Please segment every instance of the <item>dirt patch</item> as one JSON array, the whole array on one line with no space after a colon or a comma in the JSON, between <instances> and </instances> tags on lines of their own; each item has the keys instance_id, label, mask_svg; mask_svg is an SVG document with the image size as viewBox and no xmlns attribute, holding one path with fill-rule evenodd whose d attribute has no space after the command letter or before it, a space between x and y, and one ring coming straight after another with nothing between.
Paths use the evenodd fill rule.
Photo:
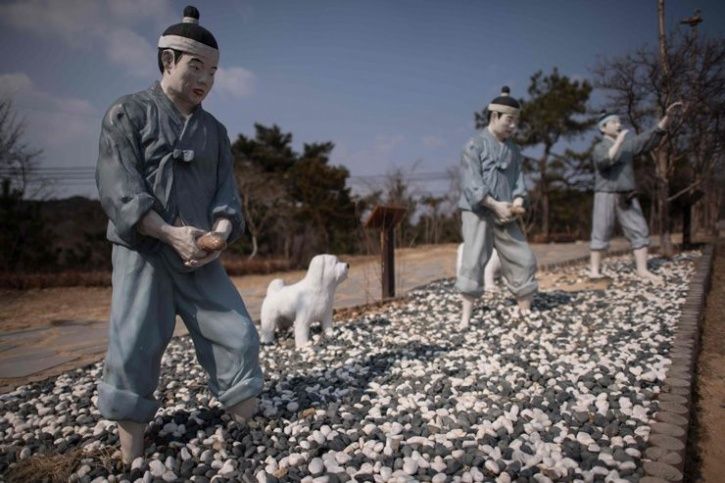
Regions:
<instances>
[{"instance_id":1,"label":"dirt patch","mask_svg":"<svg viewBox=\"0 0 725 483\"><path fill-rule=\"evenodd\" d=\"M9 332L60 325L72 321L95 320L108 320L112 292L110 287L53 287L55 288L20 290L0 290L0 332ZM396 249L396 257L399 271L415 265L418 260L429 259L455 260L456 243L412 248ZM573 278L569 275L562 275L555 272L540 272L538 276L541 290L579 291L584 290L604 290L607 283L599 281L593 282L584 276ZM263 294L272 278L282 278L287 283L293 283L304 277L306 271L287 271L274 273L231 277L238 289L244 293L248 290L259 290ZM354 269L369 266L377 270L378 255L356 255L339 257ZM453 274L440 272L440 279ZM348 317L344 312L335 316Z\"/></svg>"},{"instance_id":2,"label":"dirt patch","mask_svg":"<svg viewBox=\"0 0 725 483\"><path fill-rule=\"evenodd\" d=\"M719 239L714 263L711 289L708 296L702 335L702 346L699 356L695 400L696 404L694 421L691 436L695 438L686 470L688 481L721 482L725 473L725 311L725 240Z\"/></svg>"},{"instance_id":3,"label":"dirt patch","mask_svg":"<svg viewBox=\"0 0 725 483\"><path fill-rule=\"evenodd\" d=\"M111 287L59 287L58 288L36 289L22 291L14 290L0 290L0 332L9 332L61 324L69 320L77 321L81 320L107 320L109 313L111 298Z\"/></svg>"},{"instance_id":4,"label":"dirt patch","mask_svg":"<svg viewBox=\"0 0 725 483\"><path fill-rule=\"evenodd\" d=\"M596 290L605 290L612 284L612 279L607 277L593 280L584 275L578 274L574 276L570 273L566 274L552 271L550 272L541 272L537 274L537 279L539 283L540 290L547 291L560 290L566 292L572 292Z\"/></svg>"}]
</instances>

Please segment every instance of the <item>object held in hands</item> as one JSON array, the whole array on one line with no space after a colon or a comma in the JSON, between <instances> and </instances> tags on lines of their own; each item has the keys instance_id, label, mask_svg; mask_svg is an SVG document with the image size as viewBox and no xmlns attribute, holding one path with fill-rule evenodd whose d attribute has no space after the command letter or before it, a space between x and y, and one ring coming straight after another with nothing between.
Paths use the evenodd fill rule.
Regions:
<instances>
[{"instance_id":1,"label":"object held in hands","mask_svg":"<svg viewBox=\"0 0 725 483\"><path fill-rule=\"evenodd\" d=\"M524 215L526 211L524 207L522 206L514 205L510 208L512 216L520 216Z\"/></svg>"},{"instance_id":2,"label":"object held in hands","mask_svg":"<svg viewBox=\"0 0 725 483\"><path fill-rule=\"evenodd\" d=\"M208 232L196 239L196 244L199 249L209 252L217 251L222 250L227 247L226 241L224 237L214 232Z\"/></svg>"}]
</instances>

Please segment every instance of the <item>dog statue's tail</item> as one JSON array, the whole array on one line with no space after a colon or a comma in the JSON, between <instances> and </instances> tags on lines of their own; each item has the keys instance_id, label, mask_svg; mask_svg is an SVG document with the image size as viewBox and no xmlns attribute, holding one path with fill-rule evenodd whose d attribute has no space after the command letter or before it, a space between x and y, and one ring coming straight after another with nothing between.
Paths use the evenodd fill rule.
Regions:
<instances>
[{"instance_id":1,"label":"dog statue's tail","mask_svg":"<svg viewBox=\"0 0 725 483\"><path fill-rule=\"evenodd\" d=\"M267 290L267 296L277 292L284 287L284 281L281 279L275 279L270 282L270 283Z\"/></svg>"}]
</instances>

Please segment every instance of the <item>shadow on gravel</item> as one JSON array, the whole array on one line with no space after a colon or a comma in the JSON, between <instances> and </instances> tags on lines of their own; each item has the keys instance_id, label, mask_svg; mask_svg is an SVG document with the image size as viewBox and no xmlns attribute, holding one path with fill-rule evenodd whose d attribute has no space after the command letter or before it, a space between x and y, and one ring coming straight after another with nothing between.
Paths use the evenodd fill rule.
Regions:
<instances>
[{"instance_id":1,"label":"shadow on gravel","mask_svg":"<svg viewBox=\"0 0 725 483\"><path fill-rule=\"evenodd\" d=\"M547 311L554 310L563 305L570 305L577 296L577 292L570 292L559 290L556 291L542 292L537 293L534 299L532 309L542 312Z\"/></svg>"},{"instance_id":2,"label":"shadow on gravel","mask_svg":"<svg viewBox=\"0 0 725 483\"><path fill-rule=\"evenodd\" d=\"M328 412L324 422L311 422L310 431L317 429L323 424L358 427L372 405L368 400L363 400L364 395L375 396L376 392L371 383L384 384L393 379L390 369L402 360L430 360L454 348L449 346L414 343L322 368L317 368L305 374L274 382L266 387L262 395L264 400L287 399L295 402L298 408L291 412L286 406L287 402L277 403L277 413L269 417L262 416L262 412L246 425L230 423L222 408L200 408L192 413L184 409L162 416L162 425L153 424L146 433L146 447L153 446L152 450L173 455L177 452L171 448L187 444L203 432L206 438L210 438L220 429L224 430L230 439L242 443L233 449L235 458L246 459L246 464L251 464L259 445L270 449L264 455L275 455L286 451L287 441L284 433L273 433L275 426L284 427L288 422L313 417L318 409ZM342 433L334 439L312 447L309 451L313 456L320 455L330 450L341 451L354 440ZM379 318L371 321L354 322L363 330L366 325L391 325L390 320ZM184 425L183 433L166 433L162 428L169 423ZM358 405L354 415L347 415L340 409L342 405L351 408Z\"/></svg>"}]
</instances>

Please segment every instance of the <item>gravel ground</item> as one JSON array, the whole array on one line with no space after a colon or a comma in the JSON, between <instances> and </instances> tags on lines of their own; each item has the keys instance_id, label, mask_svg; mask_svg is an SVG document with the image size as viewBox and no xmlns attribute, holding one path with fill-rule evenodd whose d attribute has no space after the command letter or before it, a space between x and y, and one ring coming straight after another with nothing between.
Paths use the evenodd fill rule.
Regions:
<instances>
[{"instance_id":1,"label":"gravel ground","mask_svg":"<svg viewBox=\"0 0 725 483\"><path fill-rule=\"evenodd\" d=\"M79 369L45 382L22 387L0 398L0 473L11 475L57 455L77 455L70 481L278 481L498 481L637 481L642 474L642 457L660 389L669 363L667 353L698 252L687 252L670 261L653 259L650 263L667 284L657 287L638 281L629 258L608 258L605 268L614 281L608 291L552 292L537 294L534 314L524 319L514 318L514 301L505 293L487 294L475 307L471 327L463 332L456 329L459 304L452 280L433 283L410 293L404 304L338 323L333 339L321 339L317 330L313 348L296 353L290 336L278 338L276 344L262 348L261 358L267 379L258 416L246 426L233 422L209 394L188 337L173 339L165 356L159 394L164 406L148 429L146 454L127 468L109 456L117 444L116 425L100 419L94 404L101 363ZM583 267L562 269L574 279L585 274Z\"/></svg>"}]
</instances>

